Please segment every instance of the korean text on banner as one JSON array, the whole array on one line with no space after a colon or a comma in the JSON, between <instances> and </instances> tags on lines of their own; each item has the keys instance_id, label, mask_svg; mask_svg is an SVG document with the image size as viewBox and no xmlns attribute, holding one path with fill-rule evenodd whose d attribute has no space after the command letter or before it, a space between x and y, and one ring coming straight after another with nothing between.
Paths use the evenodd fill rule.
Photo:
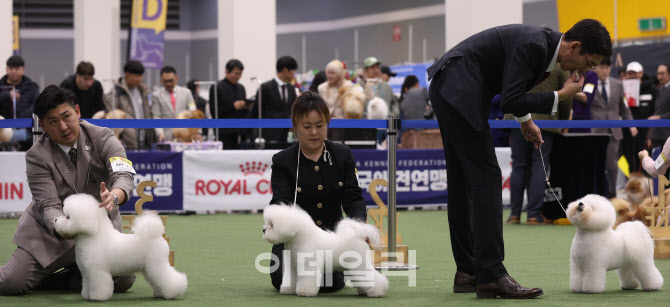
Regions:
<instances>
[{"instance_id":1,"label":"korean text on banner","mask_svg":"<svg viewBox=\"0 0 670 307\"><path fill-rule=\"evenodd\" d=\"M271 173L272 157L277 151L272 150L256 151L242 151L231 150L227 151L184 151L184 210L200 212L205 211L220 211L261 209L268 205L272 197L271 182Z\"/></svg>"},{"instance_id":2,"label":"korean text on banner","mask_svg":"<svg viewBox=\"0 0 670 307\"><path fill-rule=\"evenodd\" d=\"M133 0L130 35L129 40L129 59L140 61L147 68L159 68L163 67L164 38L166 26L167 6L167 0Z\"/></svg>"},{"instance_id":3,"label":"korean text on banner","mask_svg":"<svg viewBox=\"0 0 670 307\"><path fill-rule=\"evenodd\" d=\"M153 195L153 201L144 203L143 208L147 209L161 211L183 211L183 164L182 153L174 152L136 152L128 151L127 155L136 173L134 176L134 187L132 195L126 205L120 207L122 212L135 212L134 204L139 198L136 189L140 182L145 181L153 181L157 183L156 188L149 188L144 192L148 195Z\"/></svg>"}]
</instances>

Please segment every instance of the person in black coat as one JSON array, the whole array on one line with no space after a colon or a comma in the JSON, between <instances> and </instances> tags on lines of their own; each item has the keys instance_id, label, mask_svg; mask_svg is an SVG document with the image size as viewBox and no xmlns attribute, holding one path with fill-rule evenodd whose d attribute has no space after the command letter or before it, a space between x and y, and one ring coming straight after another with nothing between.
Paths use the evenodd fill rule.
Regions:
<instances>
[{"instance_id":1,"label":"person in black coat","mask_svg":"<svg viewBox=\"0 0 670 307\"><path fill-rule=\"evenodd\" d=\"M82 61L77 66L75 74L67 77L60 83L60 87L72 90L76 97L76 104L80 106L81 118L92 118L95 113L97 112L106 110L103 100L103 88L100 82L94 79L95 70L93 64L89 62Z\"/></svg>"},{"instance_id":2,"label":"person in black coat","mask_svg":"<svg viewBox=\"0 0 670 307\"><path fill-rule=\"evenodd\" d=\"M246 92L245 87L238 82L242 76L244 68L243 64L238 59L231 59L226 64L225 73L225 78L216 84L217 90L218 117L216 115L214 93L214 87L210 87L209 95L210 103L210 112L214 117L221 119L243 119L248 117L248 109L246 103ZM243 128L231 128L227 129L219 129L219 140L223 142L224 149L238 149L239 143L245 140L247 130Z\"/></svg>"},{"instance_id":3,"label":"person in black coat","mask_svg":"<svg viewBox=\"0 0 670 307\"><path fill-rule=\"evenodd\" d=\"M293 106L291 116L294 131L299 142L277 153L273 157L271 184L274 196L269 204L297 204L311 216L315 224L325 230L334 231L337 223L343 219L342 211L349 217L365 222L367 218L366 208L357 177L354 158L349 147L325 140L330 119L329 110L324 100L316 93L308 91L297 98ZM282 254L285 245L279 244L272 247L273 258L278 259L278 266L273 259L270 266L278 268L271 275L272 285L279 291L283 277ZM323 275L325 280L320 292L331 292L341 289L345 284L343 272Z\"/></svg>"},{"instance_id":4,"label":"person in black coat","mask_svg":"<svg viewBox=\"0 0 670 307\"><path fill-rule=\"evenodd\" d=\"M294 78L297 67L297 62L291 56L285 56L278 59L276 66L277 74L273 79L262 84L259 92L256 93L256 98L255 103L250 114L250 118L258 118L259 100L260 99L262 119L273 119L290 118L292 105L296 97L296 92L295 87L290 83ZM284 149L287 145L288 128L268 128L262 130L262 136L266 142L266 148Z\"/></svg>"},{"instance_id":5,"label":"person in black coat","mask_svg":"<svg viewBox=\"0 0 670 307\"><path fill-rule=\"evenodd\" d=\"M477 292L477 298L531 298L543 294L540 288L529 289L521 286L508 274L503 264L504 248L502 229L502 181L501 171L496 158L491 130L487 122L492 98L499 93L503 113L513 113L520 123L525 139L534 142L537 149L543 143L539 128L533 123L529 113L550 113L556 111L558 102L581 90L583 83L582 75L612 53L611 40L607 30L599 21L587 19L579 22L564 34L546 28L524 25L506 25L485 30L466 39L451 49L439 60L427 70L429 80L432 79L429 94L440 127L444 148L449 187L448 200L448 215L452 249L457 268L454 280L454 292ZM574 74L559 91L529 94L525 93L544 79L554 67L559 62L562 70L570 70Z\"/></svg>"}]
</instances>

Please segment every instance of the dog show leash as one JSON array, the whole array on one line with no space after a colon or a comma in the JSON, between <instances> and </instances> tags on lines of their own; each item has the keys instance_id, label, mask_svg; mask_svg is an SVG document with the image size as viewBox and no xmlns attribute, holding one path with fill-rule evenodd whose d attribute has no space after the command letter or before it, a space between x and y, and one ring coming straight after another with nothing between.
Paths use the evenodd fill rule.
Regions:
<instances>
[{"instance_id":1,"label":"dog show leash","mask_svg":"<svg viewBox=\"0 0 670 307\"><path fill-rule=\"evenodd\" d=\"M546 183L549 187L551 192L555 198L558 203L560 208L567 214L566 210L565 209L559 199L555 193L553 188L550 183L545 164L543 157L542 151L540 147L537 148L540 154L542 164L544 173L545 173L545 181ZM526 131L526 134L530 136L531 133L528 131ZM531 137L534 139L535 141L535 137Z\"/></svg>"}]
</instances>

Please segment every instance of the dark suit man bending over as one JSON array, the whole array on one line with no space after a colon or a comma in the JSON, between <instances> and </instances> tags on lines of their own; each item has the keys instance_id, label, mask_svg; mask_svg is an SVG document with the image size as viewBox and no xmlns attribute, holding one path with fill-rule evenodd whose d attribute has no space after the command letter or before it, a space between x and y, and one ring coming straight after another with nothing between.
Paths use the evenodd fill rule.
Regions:
<instances>
[{"instance_id":1,"label":"dark suit man bending over","mask_svg":"<svg viewBox=\"0 0 670 307\"><path fill-rule=\"evenodd\" d=\"M497 93L501 95L501 107L504 113L513 113L521 124L521 130L526 140L534 142L538 148L542 143L541 131L533 122L528 113L555 113L559 101L580 91L583 84L583 78L576 79L576 73L558 91L542 93L525 93L549 74L556 63L560 63L562 69L581 74L600 63L603 57L612 55L611 41L608 31L599 21L586 19L579 22L564 34L549 29L525 25L509 25L491 28L469 37L451 49L427 71L431 82L429 95L439 123L444 147L449 188L448 199L451 242L457 269L454 284L454 292L477 292L477 298L531 298L543 294L540 288L529 289L521 286L509 276L503 264L504 248L502 229L502 176L496 157L490 128L487 122L491 100Z\"/></svg>"},{"instance_id":2,"label":"dark suit man bending over","mask_svg":"<svg viewBox=\"0 0 670 307\"><path fill-rule=\"evenodd\" d=\"M72 194L85 193L92 195L101 202L99 207L105 207L115 228L121 232L121 221L118 205L125 203L133 187L133 173L112 168L109 158L116 157L126 158L125 151L110 129L96 126L80 120L80 108L75 103L75 96L71 91L52 85L46 88L36 100L34 110L39 119L39 123L45 132L26 154L26 173L33 200L21 216L13 241L18 247L4 266L0 266L0 295L24 295L31 289L38 287L42 289L80 290L82 285L81 276L75 262L75 240L59 235L54 229L54 218L63 215L63 200ZM131 288L136 275L114 277L115 292L121 292ZM57 273L62 268L66 269Z\"/></svg>"},{"instance_id":3,"label":"dark suit man bending over","mask_svg":"<svg viewBox=\"0 0 670 307\"><path fill-rule=\"evenodd\" d=\"M624 100L624 89L621 81L610 77L612 60L608 57L603 60L595 71L598 76L598 81L597 90L594 96L591 108L591 118L595 120L618 120L620 119L629 120L633 119L631 112ZM606 158L607 198L616 197L616 186L618 171L618 163L620 142L623 138L623 133L621 128L593 128L592 133L606 133L610 134L610 139L607 149ZM630 131L634 137L638 133L637 128L631 126Z\"/></svg>"},{"instance_id":4,"label":"dark suit man bending over","mask_svg":"<svg viewBox=\"0 0 670 307\"><path fill-rule=\"evenodd\" d=\"M291 56L285 56L278 59L276 66L277 75L271 80L262 84L260 90L256 95L256 101L250 114L250 118L258 118L258 100L261 99L262 119L271 119L290 118L292 106L296 98L296 93L295 88L291 83L295 76L295 72L297 68L297 62ZM283 149L287 147L288 128L271 128L262 130L262 135L266 142L266 148L274 148Z\"/></svg>"}]
</instances>

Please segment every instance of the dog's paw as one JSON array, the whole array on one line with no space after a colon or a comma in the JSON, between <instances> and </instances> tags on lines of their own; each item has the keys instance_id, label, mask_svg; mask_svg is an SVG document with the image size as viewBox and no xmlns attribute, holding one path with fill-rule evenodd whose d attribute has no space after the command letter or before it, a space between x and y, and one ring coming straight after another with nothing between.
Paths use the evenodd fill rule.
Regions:
<instances>
[{"instance_id":1,"label":"dog's paw","mask_svg":"<svg viewBox=\"0 0 670 307\"><path fill-rule=\"evenodd\" d=\"M283 294L288 295L292 295L296 294L296 290L295 287L283 286L281 287L280 288L280 293Z\"/></svg>"}]
</instances>

